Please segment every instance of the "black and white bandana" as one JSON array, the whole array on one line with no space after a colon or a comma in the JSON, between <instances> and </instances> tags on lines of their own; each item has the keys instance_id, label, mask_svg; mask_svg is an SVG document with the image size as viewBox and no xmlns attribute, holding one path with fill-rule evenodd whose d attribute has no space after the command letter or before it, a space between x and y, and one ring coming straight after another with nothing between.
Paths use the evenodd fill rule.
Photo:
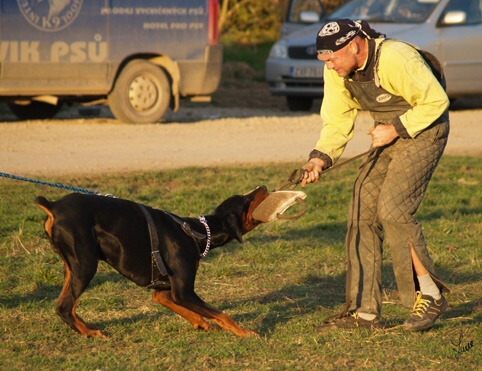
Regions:
<instances>
[{"instance_id":1,"label":"black and white bandana","mask_svg":"<svg viewBox=\"0 0 482 371\"><path fill-rule=\"evenodd\" d=\"M316 42L316 46L318 54L331 54L341 49L345 46L358 35L359 35L365 38L373 38L384 37L384 35L370 28L369 24L365 21L355 21L348 19L340 19L340 20L328 22L321 28L317 35Z\"/></svg>"}]
</instances>

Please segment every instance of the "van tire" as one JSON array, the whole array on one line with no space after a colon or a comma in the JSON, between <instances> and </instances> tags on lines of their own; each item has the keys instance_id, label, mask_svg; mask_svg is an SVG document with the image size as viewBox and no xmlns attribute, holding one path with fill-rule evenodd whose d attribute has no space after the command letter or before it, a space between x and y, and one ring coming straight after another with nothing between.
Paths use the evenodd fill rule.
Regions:
<instances>
[{"instance_id":1,"label":"van tire","mask_svg":"<svg viewBox=\"0 0 482 371\"><path fill-rule=\"evenodd\" d=\"M169 81L163 70L158 66L144 60L133 60L126 65L121 72L116 81L113 90L108 96L108 103L113 114L120 121L131 123L151 123L160 121L169 107L171 98L171 91Z\"/></svg>"},{"instance_id":2,"label":"van tire","mask_svg":"<svg viewBox=\"0 0 482 371\"><path fill-rule=\"evenodd\" d=\"M27 104L21 104L9 103L7 104L12 113L16 115L20 120L50 119L56 115L60 111L62 104L53 105L48 103L37 101L32 101Z\"/></svg>"}]
</instances>

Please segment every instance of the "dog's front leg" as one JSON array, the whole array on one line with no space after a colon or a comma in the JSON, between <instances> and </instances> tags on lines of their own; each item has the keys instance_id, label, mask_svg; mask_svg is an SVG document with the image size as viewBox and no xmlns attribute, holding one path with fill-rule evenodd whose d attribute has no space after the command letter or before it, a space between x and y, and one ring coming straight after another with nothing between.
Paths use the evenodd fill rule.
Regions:
<instances>
[{"instance_id":1,"label":"dog's front leg","mask_svg":"<svg viewBox=\"0 0 482 371\"><path fill-rule=\"evenodd\" d=\"M204 320L202 316L182 306L176 304L172 299L170 291L166 290L161 291L155 290L152 297L154 301L164 306L173 311L191 323L193 327L197 329L201 328L207 331L213 328Z\"/></svg>"}]
</instances>

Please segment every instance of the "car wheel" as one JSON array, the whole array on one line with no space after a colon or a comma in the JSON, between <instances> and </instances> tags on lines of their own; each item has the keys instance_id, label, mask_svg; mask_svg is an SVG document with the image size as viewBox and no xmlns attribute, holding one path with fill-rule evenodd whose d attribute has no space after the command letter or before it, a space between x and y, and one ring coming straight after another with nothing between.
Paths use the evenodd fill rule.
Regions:
<instances>
[{"instance_id":1,"label":"car wheel","mask_svg":"<svg viewBox=\"0 0 482 371\"><path fill-rule=\"evenodd\" d=\"M9 109L21 120L45 119L49 119L53 117L58 113L62 106L62 104L53 105L48 103L37 101L31 101L30 103L24 104L8 103Z\"/></svg>"},{"instance_id":2,"label":"car wheel","mask_svg":"<svg viewBox=\"0 0 482 371\"><path fill-rule=\"evenodd\" d=\"M287 96L287 104L290 111L308 111L312 108L313 98L308 97L296 96Z\"/></svg>"},{"instance_id":3,"label":"car wheel","mask_svg":"<svg viewBox=\"0 0 482 371\"><path fill-rule=\"evenodd\" d=\"M108 97L108 102L111 110L115 117L121 121L133 123L148 123L160 121L169 107L171 97L171 93L169 81L166 75L160 67L144 60L134 60L126 65L119 76L112 91Z\"/></svg>"}]
</instances>

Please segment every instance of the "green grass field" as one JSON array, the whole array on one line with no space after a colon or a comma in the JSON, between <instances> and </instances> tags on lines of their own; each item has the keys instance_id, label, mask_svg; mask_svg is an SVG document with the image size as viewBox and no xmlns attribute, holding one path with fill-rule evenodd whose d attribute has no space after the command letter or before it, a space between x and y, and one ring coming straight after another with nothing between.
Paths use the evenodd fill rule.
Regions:
<instances>
[{"instance_id":1,"label":"green grass field","mask_svg":"<svg viewBox=\"0 0 482 371\"><path fill-rule=\"evenodd\" d=\"M196 283L196 292L210 304L224 311L243 327L259 332L260 338L238 338L231 333L220 331L206 332L194 330L188 322L153 302L148 291L133 284L104 263L80 301L78 312L86 321L95 323L110 336L107 340L85 338L74 332L55 315L55 305L63 283L63 266L60 259L50 248L42 228L44 213L32 202L38 193L55 200L68 193L60 189L0 178L0 370L342 370L479 370L482 363L482 286L481 277L482 251L482 159L477 157L443 157L417 216L421 223L439 276L450 285L452 292L448 297L450 309L431 331L410 334L399 328L383 331L337 331L321 334L314 331L323 318L342 310L344 306L345 260L344 240L346 215L357 163L327 174L321 182L306 188L308 212L300 218L264 224L245 236L243 245L235 242L211 252L201 264ZM183 216L194 216L211 212L217 204L232 194L244 193L263 183L271 189L281 183L298 164L273 164L256 167L193 168L112 176L64 177L45 179L109 193L170 211ZM393 324L401 324L409 313L400 304L391 265L389 247L384 252L384 319Z\"/></svg>"}]
</instances>

